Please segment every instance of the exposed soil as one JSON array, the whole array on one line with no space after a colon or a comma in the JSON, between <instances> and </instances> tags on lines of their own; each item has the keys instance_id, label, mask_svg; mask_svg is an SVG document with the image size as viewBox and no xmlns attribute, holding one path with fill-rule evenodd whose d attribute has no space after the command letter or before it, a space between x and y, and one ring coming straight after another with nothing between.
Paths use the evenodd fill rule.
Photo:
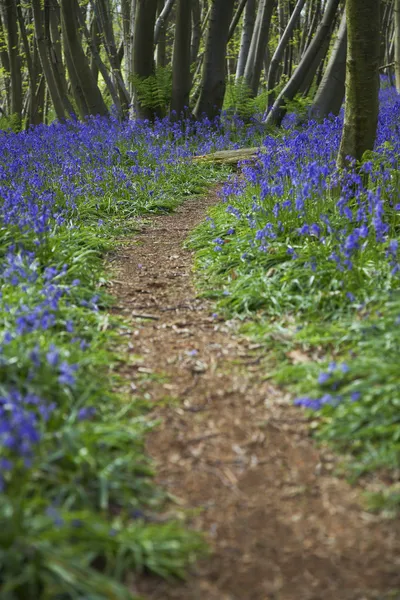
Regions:
<instances>
[{"instance_id":1,"label":"exposed soil","mask_svg":"<svg viewBox=\"0 0 400 600\"><path fill-rule=\"evenodd\" d=\"M186 582L164 582L151 577L140 579L134 591L151 600L350 600L400 598L400 592L388 593L400 587L400 524L367 514L359 502L360 491L332 474L336 457L316 447L309 434L309 427L302 412L292 406L285 394L267 381L260 350L235 332L235 323L224 322L214 315L212 304L197 297L192 281L192 253L181 246L189 233L205 216L207 207L218 201L215 193L204 199L189 200L172 215L154 217L130 243L124 245L113 263L117 273L112 292L118 297L119 311L132 319L131 353L143 357L124 371L132 384L154 401L154 412L164 423L148 437L148 451L158 466L158 482L179 499L180 508L199 509L192 521L194 527L206 532L213 550L212 557L195 566Z\"/></svg>"}]
</instances>

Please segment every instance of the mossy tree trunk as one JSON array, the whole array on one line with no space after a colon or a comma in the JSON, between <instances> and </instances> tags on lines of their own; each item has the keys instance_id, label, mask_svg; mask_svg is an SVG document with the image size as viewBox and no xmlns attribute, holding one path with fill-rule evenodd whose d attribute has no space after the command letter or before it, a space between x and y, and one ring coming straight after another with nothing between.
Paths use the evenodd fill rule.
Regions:
<instances>
[{"instance_id":1,"label":"mossy tree trunk","mask_svg":"<svg viewBox=\"0 0 400 600\"><path fill-rule=\"evenodd\" d=\"M346 75L345 117L338 159L338 167L345 167L348 163L348 156L360 161L365 151L373 149L376 134L379 104L379 65L380 43L380 0L347 0L346 9L348 36Z\"/></svg>"}]
</instances>

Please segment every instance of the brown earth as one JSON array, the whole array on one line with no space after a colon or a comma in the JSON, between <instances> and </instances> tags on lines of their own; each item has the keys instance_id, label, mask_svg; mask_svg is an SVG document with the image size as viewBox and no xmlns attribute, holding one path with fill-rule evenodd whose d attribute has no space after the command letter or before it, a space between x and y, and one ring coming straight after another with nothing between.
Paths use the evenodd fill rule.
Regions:
<instances>
[{"instance_id":1,"label":"brown earth","mask_svg":"<svg viewBox=\"0 0 400 600\"><path fill-rule=\"evenodd\" d=\"M260 351L251 341L235 334L235 323L225 322L213 315L213 305L197 297L191 278L192 254L181 245L189 233L205 216L207 207L218 201L215 193L204 199L188 200L175 214L154 217L131 242L125 244L112 263L117 273L112 292L118 299L118 310L132 321L132 334L127 344L132 356L140 355L125 372L131 385L153 401L155 415L162 418L163 424L148 437L148 451L158 467L158 482L179 499L180 508L197 509L192 520L193 527L206 533L213 550L212 556L194 567L186 582L165 582L152 577L140 579L134 590L149 600L350 600L400 598L400 568L400 523L366 513L360 503L360 487L351 487L333 473L335 457L315 445L309 436L309 426L301 411L293 407L284 392L268 383Z\"/></svg>"}]
</instances>

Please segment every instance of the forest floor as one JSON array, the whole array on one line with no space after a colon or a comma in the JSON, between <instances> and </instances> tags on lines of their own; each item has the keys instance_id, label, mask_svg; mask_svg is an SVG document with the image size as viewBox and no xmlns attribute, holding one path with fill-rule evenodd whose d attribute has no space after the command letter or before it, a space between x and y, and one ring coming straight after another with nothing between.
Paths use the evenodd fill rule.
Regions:
<instances>
[{"instance_id":1,"label":"forest floor","mask_svg":"<svg viewBox=\"0 0 400 600\"><path fill-rule=\"evenodd\" d=\"M147 450L156 463L158 483L174 496L171 511L189 512L192 527L206 533L213 555L195 565L186 582L167 582L151 577L141 577L133 591L149 600L354 600L400 598L400 565L400 523L365 512L360 503L361 486L352 486L334 474L336 459L328 450L316 447L309 434L309 424L302 411L292 406L286 394L268 381L260 349L252 342L237 333L237 323L224 321L214 314L212 304L198 297L192 280L192 253L182 246L191 230L205 218L207 208L219 200L215 191L205 198L188 200L174 214L146 219L139 235L124 244L112 258L113 290L118 306L114 309L132 322L132 335L126 342L133 359L121 369L133 388L148 398L154 406L151 416L161 419L161 425L148 436Z\"/></svg>"}]
</instances>

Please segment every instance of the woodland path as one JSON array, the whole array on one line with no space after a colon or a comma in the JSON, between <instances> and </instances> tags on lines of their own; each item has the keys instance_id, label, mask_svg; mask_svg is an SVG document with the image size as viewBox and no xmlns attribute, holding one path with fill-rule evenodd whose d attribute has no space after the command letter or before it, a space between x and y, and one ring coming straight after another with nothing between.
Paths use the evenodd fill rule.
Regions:
<instances>
[{"instance_id":1,"label":"woodland path","mask_svg":"<svg viewBox=\"0 0 400 600\"><path fill-rule=\"evenodd\" d=\"M148 394L154 404L154 416L162 418L162 425L148 437L148 451L156 462L159 483L179 499L179 509L196 509L191 524L206 533L213 549L213 556L195 565L187 582L165 582L152 578L142 578L133 591L150 600L352 600L400 598L400 592L389 596L389 591L400 587L400 527L398 522L386 521L363 511L358 501L359 491L333 475L334 456L315 447L302 412L292 406L284 393L266 381L260 351L248 340L235 334L235 325L214 317L212 304L196 297L191 277L193 255L181 246L191 230L206 216L206 208L219 200L213 191L207 198L188 200L174 214L154 217L131 242L125 243L112 262L115 279L112 291L118 300L118 310L132 320L132 335L128 342L129 352L143 356L143 361L123 369L133 387ZM152 315L151 319L141 320L137 315Z\"/></svg>"}]
</instances>

